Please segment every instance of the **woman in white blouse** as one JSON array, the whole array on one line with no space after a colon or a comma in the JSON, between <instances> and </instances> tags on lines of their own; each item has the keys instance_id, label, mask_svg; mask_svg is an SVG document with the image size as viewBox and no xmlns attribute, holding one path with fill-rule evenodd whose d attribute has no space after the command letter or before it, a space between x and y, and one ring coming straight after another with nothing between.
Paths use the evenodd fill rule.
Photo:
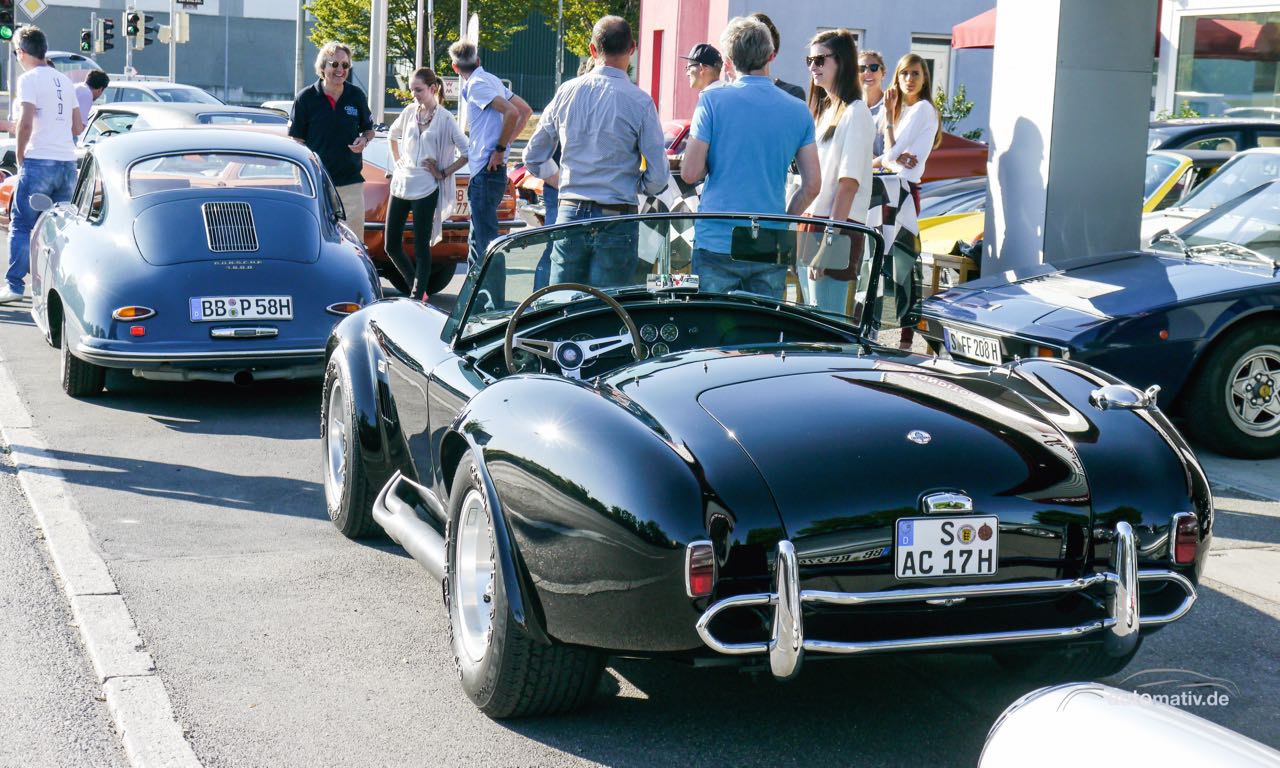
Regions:
<instances>
[{"instance_id":1,"label":"woman in white blouse","mask_svg":"<svg viewBox=\"0 0 1280 768\"><path fill-rule=\"evenodd\" d=\"M877 125L877 133L874 144L874 152L877 157L883 153L883 119L884 95L883 82L887 74L885 62L881 53L874 50L862 50L859 55L859 77L864 99Z\"/></svg>"},{"instance_id":2,"label":"woman in white blouse","mask_svg":"<svg viewBox=\"0 0 1280 768\"><path fill-rule=\"evenodd\" d=\"M438 97L442 83L432 70L424 67L414 72L410 88L415 101L402 111L387 133L394 162L385 234L386 251L411 288L409 296L424 300L431 270L430 246L442 240L442 211L450 206L455 196L453 174L467 163L467 139L448 110L440 107ZM403 245L405 221L411 211L415 222L414 255L416 266L407 259Z\"/></svg>"},{"instance_id":3,"label":"woman in white blouse","mask_svg":"<svg viewBox=\"0 0 1280 768\"><path fill-rule=\"evenodd\" d=\"M806 61L812 78L808 102L816 123L815 133L821 171L821 191L805 213L813 217L865 223L871 198L872 148L876 131L874 121L862 95L858 72L858 57L855 40L847 29L823 31L813 38ZM807 281L806 297L811 304L828 311L847 312L851 283L855 278L862 249L860 238L840 237L833 244L822 240L801 278Z\"/></svg>"},{"instance_id":4,"label":"woman in white blouse","mask_svg":"<svg viewBox=\"0 0 1280 768\"><path fill-rule=\"evenodd\" d=\"M900 59L895 70L893 82L884 94L884 140L885 150L876 160L877 166L893 171L899 178L908 182L917 215L920 210L920 184L929 155L941 142L941 123L938 111L932 101L932 86L929 71L921 57L915 54L907 54ZM908 325L901 329L900 348L910 350L914 334L913 328Z\"/></svg>"}]
</instances>

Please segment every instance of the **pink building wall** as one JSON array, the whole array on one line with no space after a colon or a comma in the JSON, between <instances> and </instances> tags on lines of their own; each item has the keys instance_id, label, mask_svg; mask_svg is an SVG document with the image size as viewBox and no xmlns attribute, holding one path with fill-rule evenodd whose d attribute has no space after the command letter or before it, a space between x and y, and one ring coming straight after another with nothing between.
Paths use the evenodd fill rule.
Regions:
<instances>
[{"instance_id":1,"label":"pink building wall","mask_svg":"<svg viewBox=\"0 0 1280 768\"><path fill-rule=\"evenodd\" d=\"M640 26L637 62L637 80L639 87L654 96L661 120L690 118L696 105L696 95L688 86L684 73L684 61L678 57L686 54L696 43L709 42L716 45L720 33L728 19L728 0L641 0ZM655 50L655 43L660 37L662 50Z\"/></svg>"}]
</instances>

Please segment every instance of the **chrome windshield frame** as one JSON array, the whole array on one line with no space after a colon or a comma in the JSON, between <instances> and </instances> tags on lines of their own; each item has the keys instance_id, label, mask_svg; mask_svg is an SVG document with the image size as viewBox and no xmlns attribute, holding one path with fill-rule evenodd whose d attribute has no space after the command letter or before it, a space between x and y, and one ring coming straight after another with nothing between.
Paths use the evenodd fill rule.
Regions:
<instances>
[{"instance_id":1,"label":"chrome windshield frame","mask_svg":"<svg viewBox=\"0 0 1280 768\"><path fill-rule=\"evenodd\" d=\"M492 241L482 262L470 266L454 307L444 325L440 338L456 349L477 335L462 336L466 318L470 317L477 297L476 285L480 284L494 254L512 242L533 236L539 237L575 227L632 221L649 222L668 220L736 220L745 223L775 222L792 225L815 225L832 226L841 230L861 232L871 239L871 275L882 274L885 249L883 235L874 227L850 221L841 221L786 214L765 214L726 212L662 212L612 216L563 223L511 232ZM859 338L872 339L874 312L865 312L856 327ZM802 304L793 304L783 301L784 306L800 311L811 310L815 316L825 322L831 322L835 317ZM880 281L872 280L868 286L866 305L873 306ZM724 299L733 298L733 294L713 294ZM501 322L492 327L502 327ZM852 325L851 318L845 323Z\"/></svg>"}]
</instances>

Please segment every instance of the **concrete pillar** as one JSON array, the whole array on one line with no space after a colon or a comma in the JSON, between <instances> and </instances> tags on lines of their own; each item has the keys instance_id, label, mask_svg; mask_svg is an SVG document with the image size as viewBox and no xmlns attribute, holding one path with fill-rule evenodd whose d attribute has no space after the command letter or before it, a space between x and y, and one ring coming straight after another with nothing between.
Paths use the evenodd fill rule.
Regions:
<instances>
[{"instance_id":1,"label":"concrete pillar","mask_svg":"<svg viewBox=\"0 0 1280 768\"><path fill-rule=\"evenodd\" d=\"M1157 16L1151 0L998 0L993 70L988 175L992 183L987 207L983 275L1046 263L1057 267L1092 260L1109 251L1138 248L1146 142L1152 84L1152 44Z\"/></svg>"}]
</instances>

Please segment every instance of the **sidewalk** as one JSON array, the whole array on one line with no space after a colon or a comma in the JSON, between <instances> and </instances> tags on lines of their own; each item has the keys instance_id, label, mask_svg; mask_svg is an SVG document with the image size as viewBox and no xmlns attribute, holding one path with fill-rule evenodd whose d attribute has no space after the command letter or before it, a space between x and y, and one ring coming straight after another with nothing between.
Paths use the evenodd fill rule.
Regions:
<instances>
[{"instance_id":1,"label":"sidewalk","mask_svg":"<svg viewBox=\"0 0 1280 768\"><path fill-rule=\"evenodd\" d=\"M1228 458L1202 450L1197 454L1211 482L1216 486L1227 486L1267 500L1280 501L1280 458L1254 461Z\"/></svg>"}]
</instances>

